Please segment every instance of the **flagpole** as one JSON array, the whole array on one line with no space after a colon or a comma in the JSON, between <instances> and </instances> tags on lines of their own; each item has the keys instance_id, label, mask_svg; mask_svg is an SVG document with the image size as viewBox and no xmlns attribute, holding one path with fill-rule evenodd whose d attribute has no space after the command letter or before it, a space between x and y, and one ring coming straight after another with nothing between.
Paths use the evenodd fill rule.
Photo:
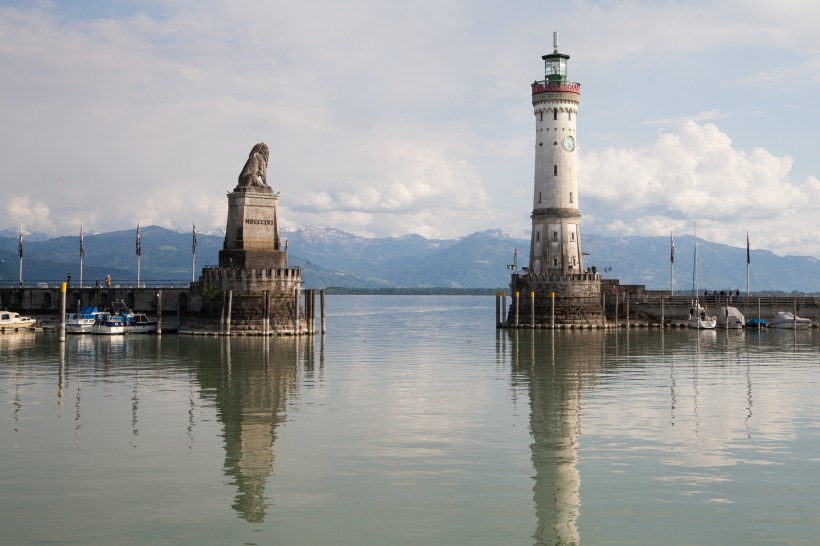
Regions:
<instances>
[{"instance_id":1,"label":"flagpole","mask_svg":"<svg viewBox=\"0 0 820 546\"><path fill-rule=\"evenodd\" d=\"M80 240L80 287L83 288L83 264L84 250L83 229L83 225L81 221Z\"/></svg>"},{"instance_id":2,"label":"flagpole","mask_svg":"<svg viewBox=\"0 0 820 546\"><path fill-rule=\"evenodd\" d=\"M18 243L19 268L19 284L21 288L23 283L22 280L22 275L23 253L23 229L22 224L20 227Z\"/></svg>"},{"instance_id":3,"label":"flagpole","mask_svg":"<svg viewBox=\"0 0 820 546\"><path fill-rule=\"evenodd\" d=\"M141 252L140 229L139 219L138 222L136 236L136 252L138 260L137 277L137 288L141 287L140 286L140 270Z\"/></svg>"},{"instance_id":4,"label":"flagpole","mask_svg":"<svg viewBox=\"0 0 820 546\"><path fill-rule=\"evenodd\" d=\"M196 256L197 236L195 222L193 224L192 254L192 282L195 282Z\"/></svg>"},{"instance_id":5,"label":"flagpole","mask_svg":"<svg viewBox=\"0 0 820 546\"><path fill-rule=\"evenodd\" d=\"M750 281L749 283L750 275L750 247L748 229L747 232L747 256L746 273L747 295L747 299L750 295Z\"/></svg>"},{"instance_id":6,"label":"flagpole","mask_svg":"<svg viewBox=\"0 0 820 546\"><path fill-rule=\"evenodd\" d=\"M670 283L670 292L671 296L674 296L674 240L672 232L670 232L671 246L671 260Z\"/></svg>"}]
</instances>

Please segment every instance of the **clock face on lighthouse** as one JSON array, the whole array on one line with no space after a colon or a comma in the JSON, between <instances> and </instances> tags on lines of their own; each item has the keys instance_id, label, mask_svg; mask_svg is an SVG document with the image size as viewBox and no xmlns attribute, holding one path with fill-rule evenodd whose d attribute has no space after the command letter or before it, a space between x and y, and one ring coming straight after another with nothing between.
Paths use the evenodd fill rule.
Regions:
<instances>
[{"instance_id":1,"label":"clock face on lighthouse","mask_svg":"<svg viewBox=\"0 0 820 546\"><path fill-rule=\"evenodd\" d=\"M566 151L570 152L574 150L575 148L575 139L571 136L566 136L562 141L562 146Z\"/></svg>"}]
</instances>

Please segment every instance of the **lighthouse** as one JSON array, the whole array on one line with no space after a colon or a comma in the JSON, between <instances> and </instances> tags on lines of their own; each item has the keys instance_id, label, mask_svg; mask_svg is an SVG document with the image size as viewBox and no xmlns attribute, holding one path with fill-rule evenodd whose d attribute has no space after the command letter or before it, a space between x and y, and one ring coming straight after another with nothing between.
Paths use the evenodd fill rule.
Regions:
<instances>
[{"instance_id":1,"label":"lighthouse","mask_svg":"<svg viewBox=\"0 0 820 546\"><path fill-rule=\"evenodd\" d=\"M535 123L535 159L529 268L523 272L514 271L511 282L519 323L507 321L509 325L522 326L552 324L599 324L603 321L600 294L600 274L584 266L581 241L578 181L578 138L576 126L580 103L580 84L568 79L567 67L570 56L558 51L556 32L553 36L554 52L541 56L544 63L544 79L533 82L531 86Z\"/></svg>"},{"instance_id":2,"label":"lighthouse","mask_svg":"<svg viewBox=\"0 0 820 546\"><path fill-rule=\"evenodd\" d=\"M580 101L580 84L567 80L567 66L570 56L557 51L557 32L554 36L555 51L542 57L545 67L544 81L536 81L532 86L532 101L536 123L534 184L530 262L529 270L536 274L543 273L571 273L583 270L580 236L580 222L581 216L578 204L577 163L577 140L576 123Z\"/></svg>"}]
</instances>

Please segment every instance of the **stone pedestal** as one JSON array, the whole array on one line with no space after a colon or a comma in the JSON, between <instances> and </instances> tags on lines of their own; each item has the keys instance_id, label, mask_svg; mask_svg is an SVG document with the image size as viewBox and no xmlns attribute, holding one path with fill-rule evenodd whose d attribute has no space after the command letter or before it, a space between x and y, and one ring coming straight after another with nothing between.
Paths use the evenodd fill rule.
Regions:
<instances>
[{"instance_id":1,"label":"stone pedestal","mask_svg":"<svg viewBox=\"0 0 820 546\"><path fill-rule=\"evenodd\" d=\"M287 267L286 253L281 247L278 229L278 196L269 188L246 187L237 189L228 195L229 204L225 238L223 249L219 253L219 267L225 269L231 268L242 269L281 269Z\"/></svg>"}]
</instances>

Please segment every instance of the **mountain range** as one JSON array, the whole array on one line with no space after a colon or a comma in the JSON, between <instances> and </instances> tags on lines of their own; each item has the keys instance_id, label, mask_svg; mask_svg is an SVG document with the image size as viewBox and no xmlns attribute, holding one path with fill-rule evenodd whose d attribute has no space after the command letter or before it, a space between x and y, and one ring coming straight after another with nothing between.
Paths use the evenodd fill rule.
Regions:
<instances>
[{"instance_id":1,"label":"mountain range","mask_svg":"<svg viewBox=\"0 0 820 546\"><path fill-rule=\"evenodd\" d=\"M507 288L516 249L518 269L528 264L529 240L510 238L499 230L480 231L457 239L427 239L418 235L383 238L364 238L332 228L303 227L295 230L282 230L282 237L288 241L289 266L301 267L305 288L340 287L358 289L401 288ZM670 238L666 237L611 237L584 234L585 266L596 266L605 278L619 279L622 284L643 284L649 289L669 289L672 275ZM802 256L779 256L767 250L752 249L750 253L750 288L756 292L820 293L820 259ZM169 230L158 226L141 227L141 279L179 282L192 279L192 233ZM25 234L23 275L25 282L61 280L70 274L79 280L79 235L52 237L41 234ZM83 273L86 284L109 273L115 279L136 279L137 260L134 229L104 233L85 233ZM746 289L746 249L698 240L699 289ZM687 293L693 286L694 236L682 236L675 239L674 283L676 291ZM17 229L0 230L0 283L17 282L19 275ZM223 235L197 234L197 278L202 267L216 264L223 241Z\"/></svg>"}]
</instances>

